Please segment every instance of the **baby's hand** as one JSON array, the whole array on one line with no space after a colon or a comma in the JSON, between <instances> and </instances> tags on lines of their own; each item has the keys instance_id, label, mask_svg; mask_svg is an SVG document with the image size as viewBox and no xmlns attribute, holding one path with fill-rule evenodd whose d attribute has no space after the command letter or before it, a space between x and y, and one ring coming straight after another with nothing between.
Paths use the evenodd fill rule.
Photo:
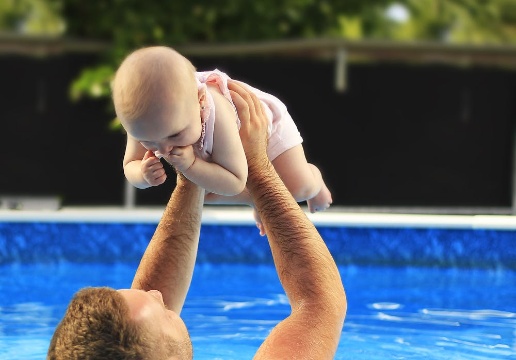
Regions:
<instances>
[{"instance_id":1,"label":"baby's hand","mask_svg":"<svg viewBox=\"0 0 516 360\"><path fill-rule=\"evenodd\" d=\"M160 185L164 183L167 177L164 167L159 158L155 156L152 151L148 150L145 154L141 162L141 172L145 181L151 186L155 186Z\"/></svg>"},{"instance_id":2,"label":"baby's hand","mask_svg":"<svg viewBox=\"0 0 516 360\"><path fill-rule=\"evenodd\" d=\"M192 166L195 161L195 155L192 144L188 146L180 147L174 147L168 156L165 157L168 163L170 163L178 171L182 173L186 171Z\"/></svg>"}]
</instances>

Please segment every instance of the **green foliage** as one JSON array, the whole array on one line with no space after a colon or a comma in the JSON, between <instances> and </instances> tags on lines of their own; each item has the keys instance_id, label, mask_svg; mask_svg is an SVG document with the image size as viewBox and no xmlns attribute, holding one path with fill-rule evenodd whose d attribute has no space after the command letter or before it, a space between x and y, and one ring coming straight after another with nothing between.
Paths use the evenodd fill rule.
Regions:
<instances>
[{"instance_id":1,"label":"green foliage","mask_svg":"<svg viewBox=\"0 0 516 360\"><path fill-rule=\"evenodd\" d=\"M27 3L21 1L11 0L0 1L0 29L4 31L17 28L24 17L28 10Z\"/></svg>"},{"instance_id":2,"label":"green foliage","mask_svg":"<svg viewBox=\"0 0 516 360\"><path fill-rule=\"evenodd\" d=\"M366 2L355 0L272 0L250 1L232 0L210 1L177 1L99 0L94 1L72 0L49 0L62 2L64 16L67 20L67 34L73 37L103 39L115 44L111 56L119 61L130 50L144 45L163 44L183 44L189 42L216 43L233 42L244 42L273 39L283 39L325 36L338 30L340 15L345 14L357 16L369 7L382 7L393 1L387 0L370 0Z\"/></svg>"},{"instance_id":3,"label":"green foliage","mask_svg":"<svg viewBox=\"0 0 516 360\"><path fill-rule=\"evenodd\" d=\"M67 21L67 36L78 38L103 40L113 45L105 54L104 61L106 65L84 71L72 86L72 96L77 99L83 96L103 96L109 94L110 69L114 69L129 52L139 47L153 45L168 45L173 46L188 43L206 43L247 42L277 39L311 38L329 36L342 36L342 15L348 15L357 19L369 7L385 7L392 0L370 0L366 2L358 0L272 0L250 1L233 0L209 1L176 1L98 0L93 1L75 0L48 0L62 7L62 15ZM355 32L360 30L355 24ZM349 37L357 38L356 34Z\"/></svg>"},{"instance_id":4,"label":"green foliage","mask_svg":"<svg viewBox=\"0 0 516 360\"><path fill-rule=\"evenodd\" d=\"M77 80L72 85L70 95L73 100L78 100L85 95L92 98L96 98L105 97L110 95L110 85L114 71L113 67L106 65L101 65L93 69L84 69Z\"/></svg>"},{"instance_id":5,"label":"green foliage","mask_svg":"<svg viewBox=\"0 0 516 360\"><path fill-rule=\"evenodd\" d=\"M414 39L444 41L454 43L485 44L516 44L516 35L515 31L516 19L516 2L512 0L405 0L404 4L412 16L408 25Z\"/></svg>"},{"instance_id":6,"label":"green foliage","mask_svg":"<svg viewBox=\"0 0 516 360\"><path fill-rule=\"evenodd\" d=\"M26 34L49 35L60 35L64 29L64 22L60 15L59 3L50 3L45 0L2 0L0 3L0 30L4 32L17 32Z\"/></svg>"},{"instance_id":7,"label":"green foliage","mask_svg":"<svg viewBox=\"0 0 516 360\"><path fill-rule=\"evenodd\" d=\"M157 45L175 46L188 43L232 43L284 39L335 37L357 40L362 39L375 39L395 41L433 41L453 43L494 44L516 44L516 0L292 0L262 0L258 1L226 0L213 1L203 0L150 0L146 1L134 0L46 0L50 9L59 9L66 22L66 37L102 40L112 45L104 55L103 65L92 69L85 70L72 86L71 95L76 100L83 96L98 97L109 96L109 83L114 70L123 58L131 51L142 46ZM407 18L395 18L388 15L393 6L405 10ZM14 22L22 10L11 11L11 17L0 17L0 21ZM16 8L15 3L46 2L43 0L3 0L10 3L12 8Z\"/></svg>"},{"instance_id":8,"label":"green foliage","mask_svg":"<svg viewBox=\"0 0 516 360\"><path fill-rule=\"evenodd\" d=\"M110 96L110 82L114 72L121 60L131 51L142 46L155 45L175 46L188 43L242 43L268 40L333 37L355 40L370 39L393 41L432 41L452 43L487 44L516 44L516 0L264 0L255 1L231 0L146 0L0 0L0 31L29 34L64 35L71 38L104 41L111 45L105 52L99 66L84 70L71 86L70 95L72 99L78 100L84 97L105 98ZM392 17L393 8L406 11L407 18ZM115 119L112 125L118 127Z\"/></svg>"}]
</instances>

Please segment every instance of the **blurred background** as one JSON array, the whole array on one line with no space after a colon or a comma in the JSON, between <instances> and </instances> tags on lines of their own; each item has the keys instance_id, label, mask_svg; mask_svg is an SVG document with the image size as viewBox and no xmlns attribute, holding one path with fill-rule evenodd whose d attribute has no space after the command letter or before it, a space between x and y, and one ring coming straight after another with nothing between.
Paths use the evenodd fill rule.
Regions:
<instances>
[{"instance_id":1,"label":"blurred background","mask_svg":"<svg viewBox=\"0 0 516 360\"><path fill-rule=\"evenodd\" d=\"M137 47L160 44L177 48L201 71L217 68L231 76L277 96L286 103L301 132L308 160L319 166L333 195L335 208L357 211L403 211L461 213L513 213L515 201L516 39L516 0L265 0L250 2L235 0L210 1L60 0L1 0L0 5L0 150L0 207L20 208L24 205L9 198L57 199L58 206L141 205L164 205L174 184L172 175L164 186L132 192L127 186L121 166L126 136L117 124L110 97L109 82L121 59Z\"/></svg>"}]
</instances>

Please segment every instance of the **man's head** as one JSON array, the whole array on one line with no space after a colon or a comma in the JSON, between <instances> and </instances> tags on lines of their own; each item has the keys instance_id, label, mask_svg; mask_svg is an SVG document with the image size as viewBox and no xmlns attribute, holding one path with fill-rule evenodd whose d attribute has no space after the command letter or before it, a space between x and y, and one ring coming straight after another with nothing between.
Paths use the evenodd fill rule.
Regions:
<instances>
[{"instance_id":1,"label":"man's head","mask_svg":"<svg viewBox=\"0 0 516 360\"><path fill-rule=\"evenodd\" d=\"M161 360L180 359L192 359L193 353L191 342L185 326L179 316L164 306L161 294L157 291L148 292L131 289L118 291L107 287L85 288L76 293L69 305L63 319L57 327L51 341L48 353L47 360L70 359L136 359L140 360L151 359Z\"/></svg>"},{"instance_id":2,"label":"man's head","mask_svg":"<svg viewBox=\"0 0 516 360\"><path fill-rule=\"evenodd\" d=\"M205 101L205 88L199 88L195 76L195 68L189 60L171 48L160 46L153 46L140 49L135 51L126 57L118 69L112 84L112 96L117 115L122 125L129 135L139 141L148 149L154 151L158 150L163 153L166 146L185 146L193 144L200 138L202 129L201 124L201 109Z\"/></svg>"}]
</instances>

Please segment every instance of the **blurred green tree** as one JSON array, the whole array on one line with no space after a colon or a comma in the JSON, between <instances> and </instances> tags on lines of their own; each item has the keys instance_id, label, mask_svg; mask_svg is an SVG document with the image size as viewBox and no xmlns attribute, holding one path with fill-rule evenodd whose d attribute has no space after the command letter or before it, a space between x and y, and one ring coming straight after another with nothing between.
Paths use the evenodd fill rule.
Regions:
<instances>
[{"instance_id":1,"label":"blurred green tree","mask_svg":"<svg viewBox=\"0 0 516 360\"><path fill-rule=\"evenodd\" d=\"M333 37L355 40L369 39L397 41L432 41L452 43L491 44L516 44L516 0L282 0L268 0L252 1L230 0L211 1L205 0L150 0L146 1L130 0L2 0L0 4L0 31L16 31L28 34L40 33L49 34L59 34L76 39L101 40L110 45L105 52L99 66L85 70L71 87L72 98L108 96L110 80L116 67L123 57L135 48L157 44L175 46L188 43L229 43L285 39Z\"/></svg>"},{"instance_id":2,"label":"blurred green tree","mask_svg":"<svg viewBox=\"0 0 516 360\"><path fill-rule=\"evenodd\" d=\"M270 0L254 1L224 0L215 2L206 0L196 1L148 1L144 2L135 0L98 0L89 2L80 0L49 0L62 8L62 15L67 21L66 35L75 38L103 40L112 45L105 53L104 64L94 69L85 69L83 73L72 86L72 95L75 100L83 96L96 97L109 93L109 82L116 66L131 50L139 47L153 45L166 45L175 46L187 43L209 43L248 42L278 39L311 38L330 36L342 36L341 25L341 17L345 15L351 17L367 16L366 10L370 7L385 8L393 0L370 0L366 2L358 0Z\"/></svg>"},{"instance_id":3,"label":"blurred green tree","mask_svg":"<svg viewBox=\"0 0 516 360\"><path fill-rule=\"evenodd\" d=\"M405 39L448 42L448 43L487 44L516 44L516 1L512 0L404 0L403 4L410 16L405 23L399 23L392 27L388 37L395 39Z\"/></svg>"},{"instance_id":4,"label":"blurred green tree","mask_svg":"<svg viewBox=\"0 0 516 360\"><path fill-rule=\"evenodd\" d=\"M2 0L0 3L0 32L20 33L30 35L59 35L63 33L64 29L64 21L60 14L60 3L56 2L51 3L46 0Z\"/></svg>"},{"instance_id":5,"label":"blurred green tree","mask_svg":"<svg viewBox=\"0 0 516 360\"><path fill-rule=\"evenodd\" d=\"M499 44L516 44L516 0L367 0L267 0L255 1L223 0L215 2L206 0L192 1L164 1L108 0L85 1L81 0L48 0L52 7L61 10L67 25L65 34L72 37L104 40L112 45L106 52L103 65L96 69L87 69L74 85L72 93L76 99L83 95L102 96L108 93L109 79L116 66L127 53L138 47L157 44L176 45L188 43L211 43L246 42L281 39L329 37L340 37L353 40L366 39L416 41L436 41L456 43Z\"/></svg>"}]
</instances>

